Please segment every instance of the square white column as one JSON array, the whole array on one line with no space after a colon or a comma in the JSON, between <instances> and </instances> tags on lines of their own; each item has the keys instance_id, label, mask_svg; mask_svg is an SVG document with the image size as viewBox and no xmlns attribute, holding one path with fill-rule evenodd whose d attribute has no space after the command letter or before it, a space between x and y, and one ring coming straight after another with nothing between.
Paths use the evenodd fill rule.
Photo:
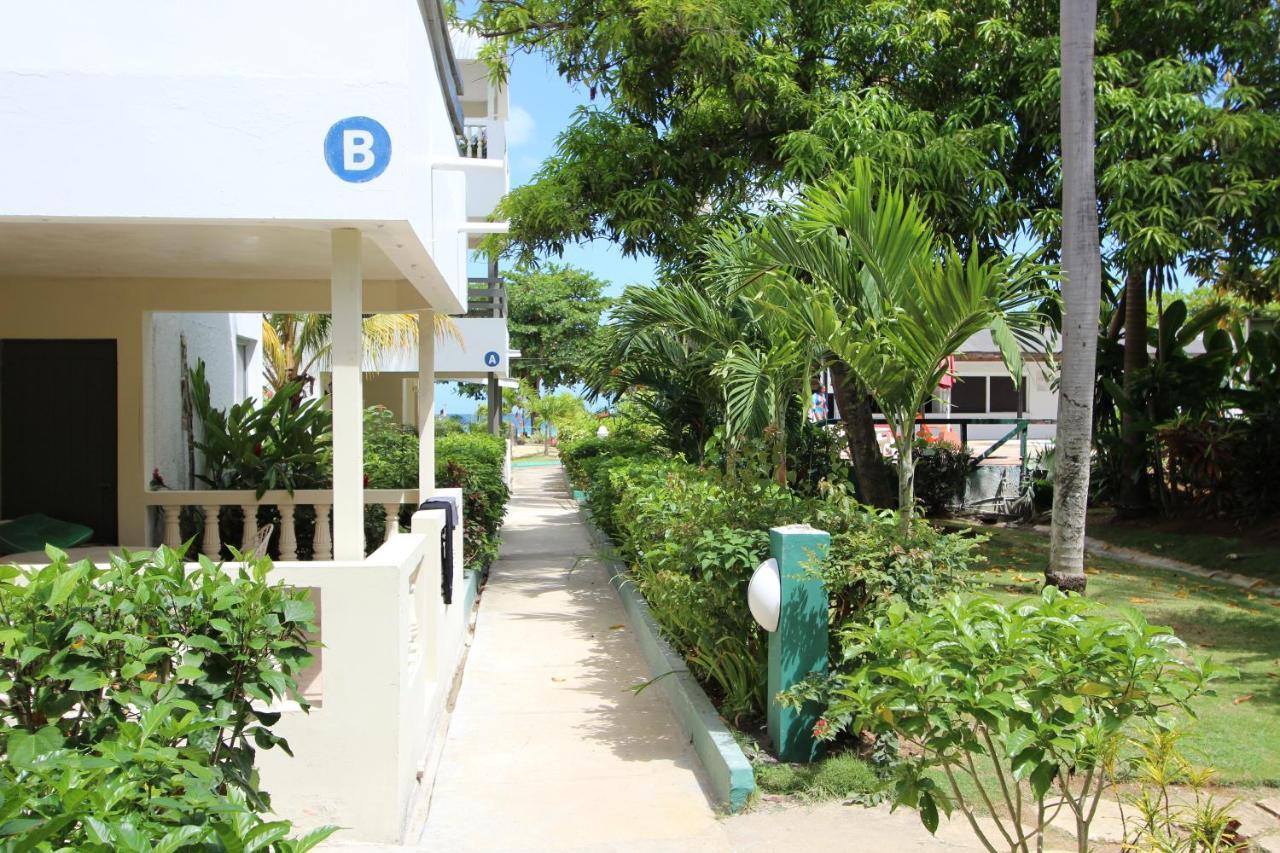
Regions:
<instances>
[{"instance_id":1,"label":"square white column","mask_svg":"<svg viewBox=\"0 0 1280 853\"><path fill-rule=\"evenodd\" d=\"M435 357L434 348L434 311L423 311L418 313L418 397L417 404L419 439L419 501L426 500L435 489L434 406L435 399L434 390L435 377L434 372Z\"/></svg>"},{"instance_id":2,"label":"square white column","mask_svg":"<svg viewBox=\"0 0 1280 853\"><path fill-rule=\"evenodd\" d=\"M358 561L364 559L363 428L362 346L362 301L361 232L356 229L335 229L332 233L331 300L332 327L331 342L334 492L333 519L333 555L335 560Z\"/></svg>"}]
</instances>

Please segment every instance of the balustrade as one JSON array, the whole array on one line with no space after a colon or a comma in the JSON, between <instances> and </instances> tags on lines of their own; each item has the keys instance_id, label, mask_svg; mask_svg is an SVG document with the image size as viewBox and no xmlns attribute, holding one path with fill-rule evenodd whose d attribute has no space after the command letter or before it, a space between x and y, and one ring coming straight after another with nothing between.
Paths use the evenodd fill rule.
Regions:
<instances>
[{"instance_id":1,"label":"balustrade","mask_svg":"<svg viewBox=\"0 0 1280 853\"><path fill-rule=\"evenodd\" d=\"M162 538L165 545L177 547L183 543L182 514L185 507L199 512L201 518L197 528L202 531L201 553L213 559L218 559L224 545L219 524L223 508L234 507L245 522L239 543L231 543L246 553L254 548L257 541L259 510L264 507L274 508L280 517L275 522L279 528L278 551L280 560L290 561L299 559L298 512L304 507L314 509L315 525L308 543L312 560L332 560L331 522L333 495L329 490L268 491L259 497L252 492L212 490L164 490L146 493L145 503L159 508L163 523ZM364 491L365 506L382 506L386 514L384 525L384 542L400 531L399 517L403 508L416 509L419 503L418 490L374 489Z\"/></svg>"}]
</instances>

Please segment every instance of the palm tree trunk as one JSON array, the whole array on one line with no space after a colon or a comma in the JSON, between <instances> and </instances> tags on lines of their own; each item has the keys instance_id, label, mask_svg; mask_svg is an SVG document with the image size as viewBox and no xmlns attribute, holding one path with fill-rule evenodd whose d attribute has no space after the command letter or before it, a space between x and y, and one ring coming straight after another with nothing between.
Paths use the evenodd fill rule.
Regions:
<instances>
[{"instance_id":1,"label":"palm tree trunk","mask_svg":"<svg viewBox=\"0 0 1280 853\"><path fill-rule=\"evenodd\" d=\"M1055 445L1056 465L1049 563L1045 582L1064 590L1085 591L1084 544L1089 481L1092 415L1101 284L1101 264L1098 229L1094 161L1094 43L1097 13L1096 0L1060 0L1062 181L1063 187L1063 285L1064 305L1061 373Z\"/></svg>"},{"instance_id":2,"label":"palm tree trunk","mask_svg":"<svg viewBox=\"0 0 1280 853\"><path fill-rule=\"evenodd\" d=\"M915 511L914 490L914 460L913 456L914 424L908 417L903 423L904 428L897 441L898 459L898 507L900 526L904 533L908 530Z\"/></svg>"},{"instance_id":3,"label":"palm tree trunk","mask_svg":"<svg viewBox=\"0 0 1280 853\"><path fill-rule=\"evenodd\" d=\"M876 507L885 508L893 506L893 493L884 473L884 460L876 439L871 407L864 389L850 374L847 365L837 359L830 366L836 400L844 425L847 440L855 472L855 483L859 500Z\"/></svg>"},{"instance_id":4,"label":"palm tree trunk","mask_svg":"<svg viewBox=\"0 0 1280 853\"><path fill-rule=\"evenodd\" d=\"M1147 435L1133 413L1121 411L1121 434L1123 446L1122 478L1117 515L1126 518L1137 518L1149 513L1151 506L1147 469ZM1147 278L1143 270L1131 270L1126 277L1124 301L1124 325L1123 388L1130 401L1137 402L1136 374L1147 365Z\"/></svg>"}]
</instances>

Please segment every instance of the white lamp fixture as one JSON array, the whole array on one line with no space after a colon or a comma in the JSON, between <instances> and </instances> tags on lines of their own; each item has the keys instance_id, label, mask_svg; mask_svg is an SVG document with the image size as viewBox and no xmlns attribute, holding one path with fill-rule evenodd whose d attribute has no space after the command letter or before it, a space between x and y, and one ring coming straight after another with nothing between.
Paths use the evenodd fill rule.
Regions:
<instances>
[{"instance_id":1,"label":"white lamp fixture","mask_svg":"<svg viewBox=\"0 0 1280 853\"><path fill-rule=\"evenodd\" d=\"M758 623L767 631L771 633L776 631L779 623L781 596L781 580L777 560L771 557L760 564L753 574L748 586L747 595L750 611Z\"/></svg>"}]
</instances>

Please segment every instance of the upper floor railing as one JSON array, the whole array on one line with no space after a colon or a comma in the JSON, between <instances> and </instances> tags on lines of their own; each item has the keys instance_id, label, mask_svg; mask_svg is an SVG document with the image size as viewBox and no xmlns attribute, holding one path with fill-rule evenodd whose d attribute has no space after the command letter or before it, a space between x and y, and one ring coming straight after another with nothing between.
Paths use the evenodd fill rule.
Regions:
<instances>
[{"instance_id":1,"label":"upper floor railing","mask_svg":"<svg viewBox=\"0 0 1280 853\"><path fill-rule=\"evenodd\" d=\"M468 308L466 317L485 317L502 318L508 316L507 292L503 278L472 277L468 279Z\"/></svg>"},{"instance_id":2,"label":"upper floor railing","mask_svg":"<svg viewBox=\"0 0 1280 853\"><path fill-rule=\"evenodd\" d=\"M472 124L466 124L458 140L459 153L462 157L472 159L488 159L489 139L489 130L486 125Z\"/></svg>"}]
</instances>

